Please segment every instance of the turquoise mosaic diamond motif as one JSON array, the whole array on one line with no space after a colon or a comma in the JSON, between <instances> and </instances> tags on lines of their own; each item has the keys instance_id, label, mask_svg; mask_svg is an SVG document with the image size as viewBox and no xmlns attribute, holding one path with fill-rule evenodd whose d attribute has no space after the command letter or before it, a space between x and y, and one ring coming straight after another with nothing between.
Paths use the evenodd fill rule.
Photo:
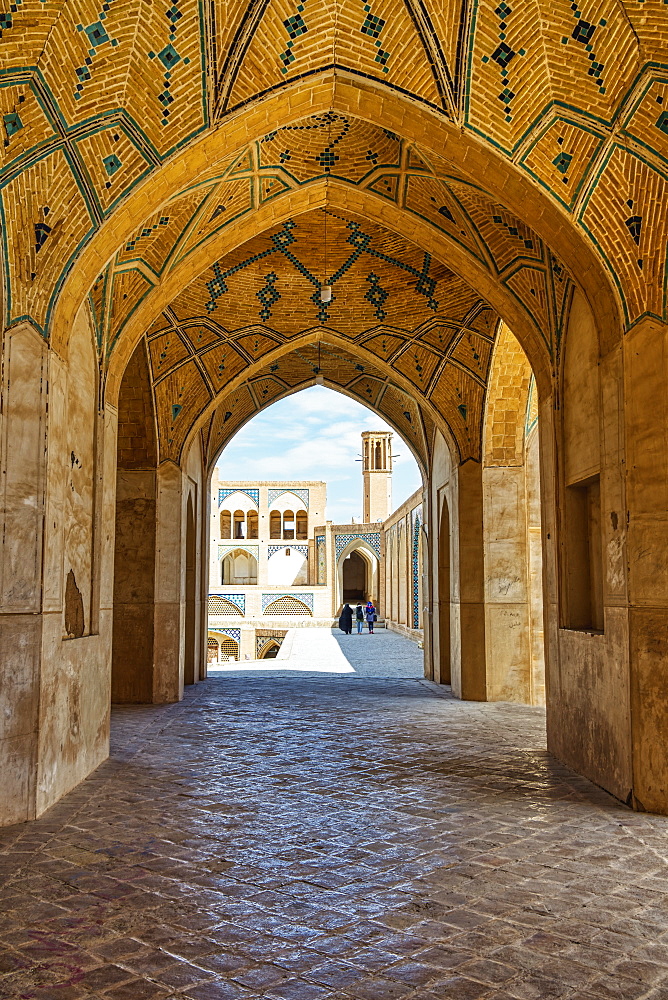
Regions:
<instances>
[{"instance_id":1,"label":"turquoise mosaic diamond motif","mask_svg":"<svg viewBox=\"0 0 668 1000\"><path fill-rule=\"evenodd\" d=\"M389 293L380 286L380 279L375 273L371 272L366 279L371 286L365 293L364 298L373 305L375 312L376 318L381 321L385 319L387 314L383 307Z\"/></svg>"},{"instance_id":2,"label":"turquoise mosaic diamond motif","mask_svg":"<svg viewBox=\"0 0 668 1000\"><path fill-rule=\"evenodd\" d=\"M668 135L668 111L663 111L656 123L656 127L667 135ZM668 3L668 0L665 1Z\"/></svg>"},{"instance_id":3,"label":"turquoise mosaic diamond motif","mask_svg":"<svg viewBox=\"0 0 668 1000\"><path fill-rule=\"evenodd\" d=\"M295 56L292 50L296 39L308 32L308 27L302 15L305 9L305 2L297 4L295 12L282 22L288 34L289 38L284 52L280 53L279 57L282 63L281 72L286 74L290 65L295 61Z\"/></svg>"},{"instance_id":4,"label":"turquoise mosaic diamond motif","mask_svg":"<svg viewBox=\"0 0 668 1000\"><path fill-rule=\"evenodd\" d=\"M390 53L382 48L380 38L382 32L386 25L386 20L372 13L370 3L364 3L363 8L366 16L359 30L368 37L374 40L374 44L377 50L374 61L380 64L384 73L388 72L387 63L390 57Z\"/></svg>"},{"instance_id":5,"label":"turquoise mosaic diamond motif","mask_svg":"<svg viewBox=\"0 0 668 1000\"><path fill-rule=\"evenodd\" d=\"M204 304L209 314L217 309L218 299L229 290L228 279L245 268L275 253L281 253L314 288L311 299L316 307L316 316L322 324L329 320L329 308L337 299L333 293L329 302L323 302L321 298L322 287L335 285L365 253L405 271L416 278L415 291L426 298L430 309L437 312L439 304L435 297L436 281L429 273L432 259L428 253L424 253L422 267L418 269L410 264L374 248L371 244L372 236L363 231L359 223L352 221L346 221L346 228L350 231L345 241L354 248L341 266L330 276L322 281L310 271L290 248L296 241L294 220L288 219L278 232L271 235L272 246L236 264L225 272L217 261L212 267L213 277L204 284L211 298ZM270 307L262 300L272 298L266 286L257 296L262 304L263 311ZM386 294L382 288L373 294L376 300ZM372 298L368 300L378 309Z\"/></svg>"},{"instance_id":6,"label":"turquoise mosaic diamond motif","mask_svg":"<svg viewBox=\"0 0 668 1000\"><path fill-rule=\"evenodd\" d=\"M157 58L161 61L167 70L171 70L181 59L181 57L170 41L157 55Z\"/></svg>"},{"instance_id":7,"label":"turquoise mosaic diamond motif","mask_svg":"<svg viewBox=\"0 0 668 1000\"><path fill-rule=\"evenodd\" d=\"M10 138L18 132L24 127L21 119L17 111L3 116L4 127L8 137Z\"/></svg>"},{"instance_id":8,"label":"turquoise mosaic diamond motif","mask_svg":"<svg viewBox=\"0 0 668 1000\"><path fill-rule=\"evenodd\" d=\"M172 79L172 71L181 62L185 66L191 62L189 57L182 58L174 43L176 39L178 23L183 14L179 7L180 0L173 0L172 4L164 12L168 25L169 41L159 52L151 51L147 53L149 59L153 60L157 58L164 67L163 84L163 91L157 95L162 107L161 125L168 125L171 111L170 105L175 101L171 93Z\"/></svg>"},{"instance_id":9,"label":"turquoise mosaic diamond motif","mask_svg":"<svg viewBox=\"0 0 668 1000\"><path fill-rule=\"evenodd\" d=\"M572 161L572 155L565 152L560 152L552 162L555 167L563 174L566 174Z\"/></svg>"},{"instance_id":10,"label":"turquoise mosaic diamond motif","mask_svg":"<svg viewBox=\"0 0 668 1000\"><path fill-rule=\"evenodd\" d=\"M76 76L78 81L75 86L74 98L80 101L85 83L90 80L93 62L99 48L108 43L113 47L118 46L118 40L111 37L102 22L105 21L113 0L106 0L98 12L98 20L86 25L79 23L75 26L77 31L86 35L90 47L83 64L75 69Z\"/></svg>"},{"instance_id":11,"label":"turquoise mosaic diamond motif","mask_svg":"<svg viewBox=\"0 0 668 1000\"><path fill-rule=\"evenodd\" d=\"M275 287L277 276L275 272L271 272L265 276L266 285L255 294L262 305L260 312L260 317L265 320L271 317L273 305L280 300L280 294Z\"/></svg>"},{"instance_id":12,"label":"turquoise mosaic diamond motif","mask_svg":"<svg viewBox=\"0 0 668 1000\"><path fill-rule=\"evenodd\" d=\"M92 48L94 49L110 41L110 38L100 20L82 28L88 37ZM96 53L90 52L91 56Z\"/></svg>"},{"instance_id":13,"label":"turquoise mosaic diamond motif","mask_svg":"<svg viewBox=\"0 0 668 1000\"><path fill-rule=\"evenodd\" d=\"M102 161L106 171L109 176L113 176L122 165L122 161L114 154L110 154L102 158Z\"/></svg>"}]
</instances>

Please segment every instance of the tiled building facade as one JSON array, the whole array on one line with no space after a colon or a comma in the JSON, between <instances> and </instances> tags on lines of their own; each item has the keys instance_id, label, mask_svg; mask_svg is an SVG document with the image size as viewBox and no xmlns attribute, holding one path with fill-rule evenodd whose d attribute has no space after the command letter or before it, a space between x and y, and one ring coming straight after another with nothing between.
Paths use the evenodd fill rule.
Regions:
<instances>
[{"instance_id":1,"label":"tiled building facade","mask_svg":"<svg viewBox=\"0 0 668 1000\"><path fill-rule=\"evenodd\" d=\"M344 602L373 601L384 626L405 631L421 641L422 618L421 591L422 565L421 543L415 542L407 566L395 567L387 559L386 534L389 527L406 515L411 525L420 524L421 490L394 514L388 514L391 491L391 465L379 456L378 461L367 457L362 466L362 499L367 511L369 466L378 483L373 503L377 521L337 525L325 520L326 484L322 482L231 482L219 480L216 468L210 485L210 560L209 564L207 660L210 664L231 659L260 659L277 655L288 628L335 625ZM410 577L411 585L403 590L403 602L386 603L386 577L398 574ZM386 432L376 435L365 432L362 444L383 442L390 455L392 434Z\"/></svg>"}]
</instances>

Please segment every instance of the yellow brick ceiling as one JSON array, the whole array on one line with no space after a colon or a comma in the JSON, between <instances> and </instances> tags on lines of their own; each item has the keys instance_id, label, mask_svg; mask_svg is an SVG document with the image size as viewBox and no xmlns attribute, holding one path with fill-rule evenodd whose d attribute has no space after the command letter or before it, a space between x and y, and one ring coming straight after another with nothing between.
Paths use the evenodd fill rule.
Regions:
<instances>
[{"instance_id":1,"label":"yellow brick ceiling","mask_svg":"<svg viewBox=\"0 0 668 1000\"><path fill-rule=\"evenodd\" d=\"M551 369L558 354L571 283L580 282L606 328L620 315L627 328L646 313L667 320L666 281L668 142L668 7L665 0L586 0L558 5L546 0L502 0L496 5L453 0L444 3L268 0L262 3L113 0L4 0L0 5L0 195L5 323L30 320L64 353L73 314L87 294L112 393L135 344L146 330L202 328L201 338L239 336L243 326L259 327L280 343L318 323L355 342L379 322L424 341L430 321L453 331L467 326L464 305L484 301L507 320L529 353L539 378ZM267 247L291 220L300 234L316 233L319 208L331 211L333 227L357 224L374 246L419 270L428 254L439 307L434 311L421 292L408 296L400 282L417 285L415 274L377 258L373 272L357 263L342 277L326 321L309 316L308 296L318 289L310 278L294 281L285 254L249 265L223 279L229 288L207 310L205 285ZM455 428L462 386L440 394L432 381L424 394ZM300 261L318 281L330 266L300 244ZM466 443L471 428L454 430L462 454L479 454L479 442ZM340 232L330 253L336 264L344 262L345 234ZM271 272L267 299L270 316L253 314ZM453 340L431 345L447 368ZM209 373L208 396L224 390Z\"/></svg>"},{"instance_id":2,"label":"yellow brick ceiling","mask_svg":"<svg viewBox=\"0 0 668 1000\"><path fill-rule=\"evenodd\" d=\"M341 364L329 350L328 382L361 396L367 404L379 405L378 384L397 378L418 399L442 415L463 458L478 457L483 398L489 359L498 317L469 285L425 252L387 230L326 209L316 209L252 239L209 268L178 295L150 327L147 338L163 458L178 459L185 441L199 415L217 401L234 413L226 433L244 419L243 396L234 395L239 412L225 399L249 370L261 367L266 386L255 398L266 406L295 383L291 372L297 372L299 385L311 384L318 371L304 353L316 349L305 340L337 335ZM409 434L415 429L405 403L393 416L398 429ZM331 303L322 303L320 291L326 284L332 288ZM361 377L374 379L375 390L360 387ZM285 347L296 340L301 344L296 354Z\"/></svg>"}]
</instances>

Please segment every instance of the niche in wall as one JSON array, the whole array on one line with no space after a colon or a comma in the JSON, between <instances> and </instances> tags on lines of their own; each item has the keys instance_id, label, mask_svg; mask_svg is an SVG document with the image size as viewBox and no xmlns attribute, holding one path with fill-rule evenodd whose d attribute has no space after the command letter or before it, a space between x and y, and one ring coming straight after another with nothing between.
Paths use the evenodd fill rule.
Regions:
<instances>
[{"instance_id":1,"label":"niche in wall","mask_svg":"<svg viewBox=\"0 0 668 1000\"><path fill-rule=\"evenodd\" d=\"M565 567L564 579L565 601L565 627L573 629L603 631L604 625L603 602L603 567L602 563L600 478L598 474L566 487L564 519Z\"/></svg>"}]
</instances>

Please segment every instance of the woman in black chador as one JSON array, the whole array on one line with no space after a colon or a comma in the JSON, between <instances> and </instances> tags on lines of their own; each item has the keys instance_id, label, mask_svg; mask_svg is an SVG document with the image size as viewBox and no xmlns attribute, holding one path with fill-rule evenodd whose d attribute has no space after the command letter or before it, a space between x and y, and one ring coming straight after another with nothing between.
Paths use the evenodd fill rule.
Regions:
<instances>
[{"instance_id":1,"label":"woman in black chador","mask_svg":"<svg viewBox=\"0 0 668 1000\"><path fill-rule=\"evenodd\" d=\"M339 628L346 634L352 634L352 610L347 602L344 606L339 619Z\"/></svg>"}]
</instances>

